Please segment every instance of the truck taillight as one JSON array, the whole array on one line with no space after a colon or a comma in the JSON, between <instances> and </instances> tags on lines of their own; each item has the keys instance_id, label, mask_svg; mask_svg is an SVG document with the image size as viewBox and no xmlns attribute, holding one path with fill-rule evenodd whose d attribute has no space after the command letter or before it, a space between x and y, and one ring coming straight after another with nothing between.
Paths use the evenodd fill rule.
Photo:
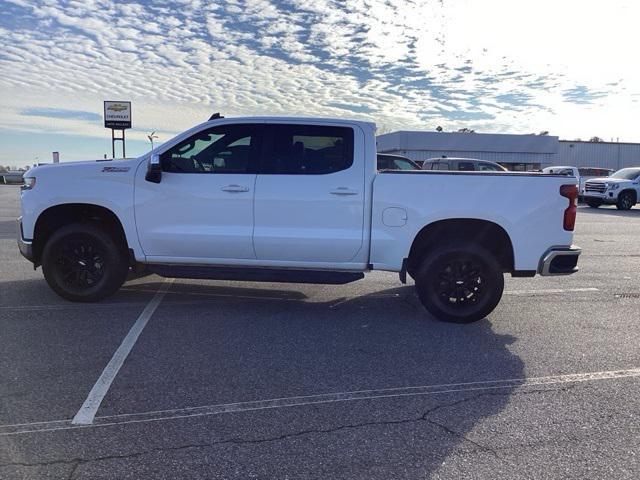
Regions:
<instances>
[{"instance_id":1,"label":"truck taillight","mask_svg":"<svg viewBox=\"0 0 640 480\"><path fill-rule=\"evenodd\" d=\"M578 186L574 184L575 185L562 185L560 188L560 195L569 199L569 206L564 212L563 224L564 230L570 231L574 230L577 211L578 195Z\"/></svg>"}]
</instances>

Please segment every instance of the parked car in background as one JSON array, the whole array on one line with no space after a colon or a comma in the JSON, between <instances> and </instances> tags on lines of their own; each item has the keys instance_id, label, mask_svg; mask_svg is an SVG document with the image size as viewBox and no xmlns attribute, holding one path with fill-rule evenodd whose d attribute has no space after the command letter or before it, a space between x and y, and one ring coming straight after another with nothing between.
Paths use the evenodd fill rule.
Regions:
<instances>
[{"instance_id":1,"label":"parked car in background","mask_svg":"<svg viewBox=\"0 0 640 480\"><path fill-rule=\"evenodd\" d=\"M581 199L584 195L585 183L587 179L606 177L610 175L614 171L610 169L594 167L580 167L580 168L573 166L551 166L543 169L541 173L549 174L573 176L577 179L579 187L579 195Z\"/></svg>"},{"instance_id":2,"label":"parked car in background","mask_svg":"<svg viewBox=\"0 0 640 480\"><path fill-rule=\"evenodd\" d=\"M579 177L579 172L577 167L569 166L551 166L543 169L541 173L550 174L573 176L577 178Z\"/></svg>"},{"instance_id":3,"label":"parked car in background","mask_svg":"<svg viewBox=\"0 0 640 480\"><path fill-rule=\"evenodd\" d=\"M597 208L604 204L615 204L618 209L623 210L627 210L633 207L637 203L640 196L640 167L624 168L615 172L611 176L591 179L585 182L584 200L591 208Z\"/></svg>"},{"instance_id":4,"label":"parked car in background","mask_svg":"<svg viewBox=\"0 0 640 480\"><path fill-rule=\"evenodd\" d=\"M9 184L23 184L23 179L24 171L9 171L0 173L0 183Z\"/></svg>"},{"instance_id":5,"label":"parked car in background","mask_svg":"<svg viewBox=\"0 0 640 480\"><path fill-rule=\"evenodd\" d=\"M500 165L494 162L482 160L466 158L433 158L425 161L422 166L423 170L461 171L475 171L504 172L508 170Z\"/></svg>"},{"instance_id":6,"label":"parked car in background","mask_svg":"<svg viewBox=\"0 0 640 480\"><path fill-rule=\"evenodd\" d=\"M416 163L410 159L402 156L389 154L382 154L378 153L377 156L377 170L420 170L420 166Z\"/></svg>"}]
</instances>

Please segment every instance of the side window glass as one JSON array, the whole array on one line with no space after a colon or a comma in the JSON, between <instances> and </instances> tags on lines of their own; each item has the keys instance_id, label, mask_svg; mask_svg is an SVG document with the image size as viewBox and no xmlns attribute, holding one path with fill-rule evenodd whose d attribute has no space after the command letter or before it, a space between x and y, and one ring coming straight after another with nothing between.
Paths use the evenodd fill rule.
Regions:
<instances>
[{"instance_id":1,"label":"side window glass","mask_svg":"<svg viewBox=\"0 0 640 480\"><path fill-rule=\"evenodd\" d=\"M500 169L494 165L488 164L479 163L477 166L477 170L482 171L501 171L501 169Z\"/></svg>"},{"instance_id":2,"label":"side window glass","mask_svg":"<svg viewBox=\"0 0 640 480\"><path fill-rule=\"evenodd\" d=\"M473 162L467 162L462 161L458 162L458 170L461 171L474 171L475 169Z\"/></svg>"},{"instance_id":3,"label":"side window glass","mask_svg":"<svg viewBox=\"0 0 640 480\"><path fill-rule=\"evenodd\" d=\"M252 151L259 143L257 133L260 127L253 125L222 125L198 133L168 150L161 155L162 171L176 173L248 173L254 170L251 163Z\"/></svg>"},{"instance_id":4,"label":"side window glass","mask_svg":"<svg viewBox=\"0 0 640 480\"><path fill-rule=\"evenodd\" d=\"M445 171L449 170L449 167L448 162L439 162L438 164L434 163L434 165L437 165L437 170L441 170Z\"/></svg>"},{"instance_id":5,"label":"side window glass","mask_svg":"<svg viewBox=\"0 0 640 480\"><path fill-rule=\"evenodd\" d=\"M338 172L349 168L353 165L354 139L353 129L346 127L316 126L308 125L273 125L273 144L264 169L264 173L280 174L328 174Z\"/></svg>"},{"instance_id":6,"label":"side window glass","mask_svg":"<svg viewBox=\"0 0 640 480\"><path fill-rule=\"evenodd\" d=\"M409 162L403 159L394 159L394 167L395 169L404 170L412 170L414 169L413 165Z\"/></svg>"}]
</instances>

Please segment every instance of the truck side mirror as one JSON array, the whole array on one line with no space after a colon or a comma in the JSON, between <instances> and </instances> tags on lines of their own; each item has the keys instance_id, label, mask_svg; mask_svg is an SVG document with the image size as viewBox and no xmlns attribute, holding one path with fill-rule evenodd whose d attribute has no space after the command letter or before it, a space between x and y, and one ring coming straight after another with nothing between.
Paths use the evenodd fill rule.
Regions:
<instances>
[{"instance_id":1,"label":"truck side mirror","mask_svg":"<svg viewBox=\"0 0 640 480\"><path fill-rule=\"evenodd\" d=\"M152 154L148 162L147 168L147 172L145 178L147 181L155 183L160 183L162 174L162 169L160 160L160 156L157 154Z\"/></svg>"}]
</instances>

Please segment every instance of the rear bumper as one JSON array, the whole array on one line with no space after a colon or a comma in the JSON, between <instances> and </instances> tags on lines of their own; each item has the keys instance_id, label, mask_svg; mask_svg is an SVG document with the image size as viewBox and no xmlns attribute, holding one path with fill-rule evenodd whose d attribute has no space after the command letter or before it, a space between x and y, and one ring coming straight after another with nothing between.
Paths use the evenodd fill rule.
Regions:
<instances>
[{"instance_id":1,"label":"rear bumper","mask_svg":"<svg viewBox=\"0 0 640 480\"><path fill-rule=\"evenodd\" d=\"M538 273L544 276L563 275L573 274L579 270L577 264L579 255L581 254L581 249L578 247L573 245L569 247L553 247L546 252L541 258Z\"/></svg>"},{"instance_id":2,"label":"rear bumper","mask_svg":"<svg viewBox=\"0 0 640 480\"><path fill-rule=\"evenodd\" d=\"M33 254L33 248L31 240L27 240L23 238L22 221L22 216L16 220L16 234L18 246L21 254L27 259L33 263L34 259Z\"/></svg>"}]
</instances>

